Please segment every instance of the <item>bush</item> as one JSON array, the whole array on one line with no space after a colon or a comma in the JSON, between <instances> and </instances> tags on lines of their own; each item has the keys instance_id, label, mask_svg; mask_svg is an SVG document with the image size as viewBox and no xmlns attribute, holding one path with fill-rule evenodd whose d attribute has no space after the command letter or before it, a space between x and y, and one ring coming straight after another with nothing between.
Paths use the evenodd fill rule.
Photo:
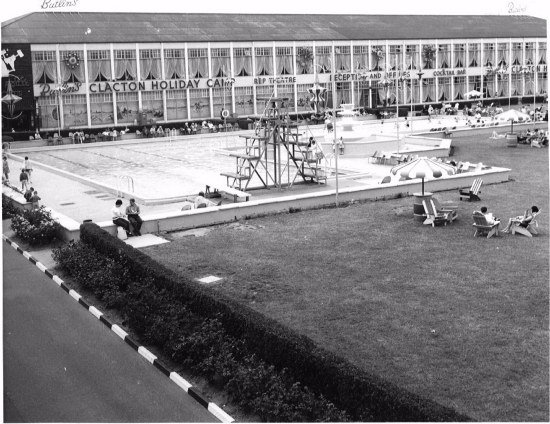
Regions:
<instances>
[{"instance_id":1,"label":"bush","mask_svg":"<svg viewBox=\"0 0 550 424\"><path fill-rule=\"evenodd\" d=\"M469 417L462 415L451 409L402 389L375 375L369 373L321 347L315 345L312 340L246 306L226 297L220 293L214 293L192 281L167 269L143 253L109 235L95 224L87 223L81 226L81 240L98 251L115 260L131 271L130 276L133 281L150 281L151 287L140 292L145 296L148 291L159 293L166 291L170 293L170 298L166 300L185 307L194 315L206 319L216 317L224 332L216 327L214 332L184 335L175 341L172 337L167 345L172 355L187 364L194 364L199 369L226 384L235 372L233 359L238 360L240 355L244 358L254 356L275 369L282 370L292 376L293 383L299 381L315 393L348 413L351 419L359 421L469 421ZM146 323L151 317L151 307L135 303L133 320L145 331ZM245 353L226 353L229 336L241 341ZM182 350L194 351L202 357L206 355L206 363ZM221 344L215 342L217 337L225 341ZM226 352L220 356L215 352ZM265 371L258 370L259 375ZM204 344L203 340L211 340Z\"/></svg>"},{"instance_id":2,"label":"bush","mask_svg":"<svg viewBox=\"0 0 550 424\"><path fill-rule=\"evenodd\" d=\"M20 213L19 209L14 205L12 200L8 197L4 195L2 195L2 219L7 219L12 218Z\"/></svg>"},{"instance_id":3,"label":"bush","mask_svg":"<svg viewBox=\"0 0 550 424\"><path fill-rule=\"evenodd\" d=\"M52 242L56 237L56 235L60 227L59 223L51 217L51 213L41 206L40 208L32 210L26 210L12 217L11 227L15 232L18 237L32 245L44 244Z\"/></svg>"},{"instance_id":4,"label":"bush","mask_svg":"<svg viewBox=\"0 0 550 424\"><path fill-rule=\"evenodd\" d=\"M219 387L230 390L232 401L248 412L254 413L269 421L344 421L348 416L333 405L293 380L286 371L279 373L275 367L266 364L248 351L243 341L229 335L218 320L202 318L192 312L166 289L155 287L152 277L133 279L131 275L111 258L107 258L82 242L71 242L53 251L53 257L60 266L100 298L104 299L111 286L105 282L115 281L114 290L121 301L116 305L123 315L129 327L140 336L141 341L158 347L183 366L200 374Z\"/></svg>"}]
</instances>

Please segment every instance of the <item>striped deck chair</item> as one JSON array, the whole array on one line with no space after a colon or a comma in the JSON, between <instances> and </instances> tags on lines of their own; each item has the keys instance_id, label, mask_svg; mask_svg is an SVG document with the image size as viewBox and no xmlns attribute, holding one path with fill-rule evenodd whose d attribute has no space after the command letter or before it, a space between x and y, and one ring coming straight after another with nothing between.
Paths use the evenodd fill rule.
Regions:
<instances>
[{"instance_id":1,"label":"striped deck chair","mask_svg":"<svg viewBox=\"0 0 550 424\"><path fill-rule=\"evenodd\" d=\"M468 190L464 189L459 190L460 199L461 201L464 196L465 199L466 197L468 201L480 201L479 193L481 192L480 187L481 189L482 182L483 182L481 178L478 178L473 181L472 185Z\"/></svg>"}]
</instances>

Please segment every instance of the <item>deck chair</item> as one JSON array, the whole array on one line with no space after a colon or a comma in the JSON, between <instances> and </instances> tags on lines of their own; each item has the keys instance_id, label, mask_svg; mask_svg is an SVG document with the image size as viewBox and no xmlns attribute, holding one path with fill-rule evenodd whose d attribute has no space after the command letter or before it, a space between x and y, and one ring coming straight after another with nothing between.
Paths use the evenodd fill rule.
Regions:
<instances>
[{"instance_id":1,"label":"deck chair","mask_svg":"<svg viewBox=\"0 0 550 424\"><path fill-rule=\"evenodd\" d=\"M479 235L486 235L488 239L494 235L498 235L498 229L501 221L497 221L493 224L487 223L487 219L483 213L479 211L473 211L473 218L474 222L473 225L476 230L473 237L477 237Z\"/></svg>"},{"instance_id":2,"label":"deck chair","mask_svg":"<svg viewBox=\"0 0 550 424\"><path fill-rule=\"evenodd\" d=\"M449 214L450 222L454 221L457 217L458 209L458 205L452 204L446 204L442 205L436 197L432 197L432 199L435 209L438 213L447 213Z\"/></svg>"},{"instance_id":3,"label":"deck chair","mask_svg":"<svg viewBox=\"0 0 550 424\"><path fill-rule=\"evenodd\" d=\"M461 201L463 197L468 199L468 201L480 201L479 193L481 192L480 187L481 189L482 182L483 182L481 178L478 178L473 181L472 185L468 190L464 189L459 190L460 199Z\"/></svg>"},{"instance_id":4,"label":"deck chair","mask_svg":"<svg viewBox=\"0 0 550 424\"><path fill-rule=\"evenodd\" d=\"M434 226L442 224L446 226L448 222L451 222L450 213L437 212L432 199L429 200L423 200L422 202L426 216L426 218L422 224L427 225L431 224L433 228Z\"/></svg>"},{"instance_id":5,"label":"deck chair","mask_svg":"<svg viewBox=\"0 0 550 424\"><path fill-rule=\"evenodd\" d=\"M371 163L373 163L377 161L378 161L378 156L379 152L377 151L375 151L369 159Z\"/></svg>"},{"instance_id":6,"label":"deck chair","mask_svg":"<svg viewBox=\"0 0 550 424\"><path fill-rule=\"evenodd\" d=\"M538 225L536 218L540 213L540 209L539 212L534 213L531 218L528 222L524 221L513 222L511 229L510 228L512 235L517 233L528 237L532 237L532 235L537 235L538 233L537 229ZM521 225L520 226L521 222L527 223L526 227Z\"/></svg>"}]
</instances>

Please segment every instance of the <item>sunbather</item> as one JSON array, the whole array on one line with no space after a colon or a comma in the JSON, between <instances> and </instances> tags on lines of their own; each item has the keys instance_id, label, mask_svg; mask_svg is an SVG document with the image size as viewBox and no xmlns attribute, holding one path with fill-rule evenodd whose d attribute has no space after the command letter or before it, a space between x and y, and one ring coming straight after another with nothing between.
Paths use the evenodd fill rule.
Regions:
<instances>
[{"instance_id":1,"label":"sunbather","mask_svg":"<svg viewBox=\"0 0 550 424\"><path fill-rule=\"evenodd\" d=\"M532 208L526 210L524 215L510 218L508 224L504 230L501 231L508 233L513 225L516 225L523 228L527 228L533 219L539 211L538 206L532 206Z\"/></svg>"}]
</instances>

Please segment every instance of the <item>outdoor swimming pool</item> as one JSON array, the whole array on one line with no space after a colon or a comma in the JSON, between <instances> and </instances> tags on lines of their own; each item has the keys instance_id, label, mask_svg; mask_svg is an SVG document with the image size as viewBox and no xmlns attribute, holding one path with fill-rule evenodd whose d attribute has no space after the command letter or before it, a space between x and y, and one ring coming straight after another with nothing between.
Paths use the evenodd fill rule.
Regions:
<instances>
[{"instance_id":1,"label":"outdoor swimming pool","mask_svg":"<svg viewBox=\"0 0 550 424\"><path fill-rule=\"evenodd\" d=\"M154 141L138 140L134 143L81 145L77 148L38 150L19 155L28 157L34 162L45 165L88 179L112 189L129 192L130 178L133 183L133 193L138 197L146 199L156 199L194 194L205 188L205 181L221 182L225 183L225 177L220 176L220 172L235 170L235 158L229 157L228 152L244 145L244 141L235 134L226 137L198 138L184 138L171 141Z\"/></svg>"}]
</instances>

